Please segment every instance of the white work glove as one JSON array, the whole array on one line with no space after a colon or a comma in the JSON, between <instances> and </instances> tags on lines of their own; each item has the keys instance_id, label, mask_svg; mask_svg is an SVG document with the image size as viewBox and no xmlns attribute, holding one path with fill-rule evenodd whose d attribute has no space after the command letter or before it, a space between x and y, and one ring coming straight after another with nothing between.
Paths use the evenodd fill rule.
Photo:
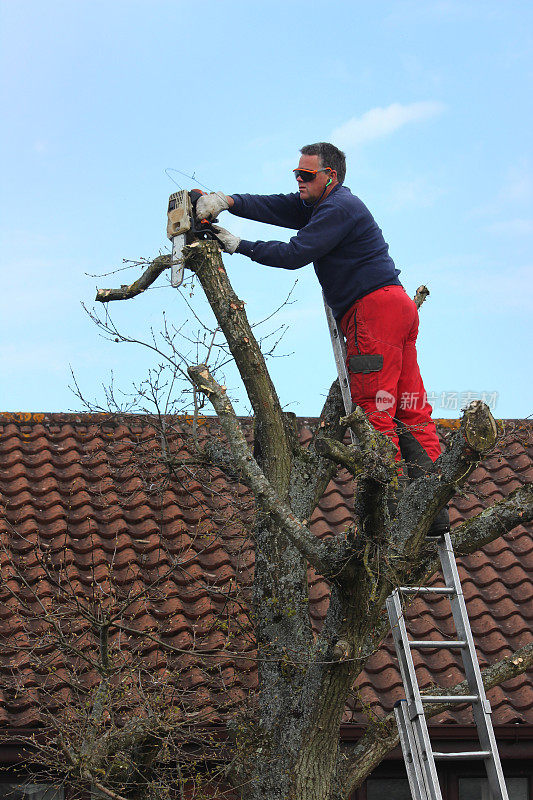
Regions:
<instances>
[{"instance_id":1,"label":"white work glove","mask_svg":"<svg viewBox=\"0 0 533 800\"><path fill-rule=\"evenodd\" d=\"M225 229L218 225L214 224L212 226L216 233L216 235L222 245L224 252L231 254L235 252L241 240L240 238L235 236Z\"/></svg>"},{"instance_id":2,"label":"white work glove","mask_svg":"<svg viewBox=\"0 0 533 800\"><path fill-rule=\"evenodd\" d=\"M217 192L201 196L198 200L196 206L196 216L198 220L205 219L212 220L216 218L221 211L229 209L229 204L223 192Z\"/></svg>"}]
</instances>

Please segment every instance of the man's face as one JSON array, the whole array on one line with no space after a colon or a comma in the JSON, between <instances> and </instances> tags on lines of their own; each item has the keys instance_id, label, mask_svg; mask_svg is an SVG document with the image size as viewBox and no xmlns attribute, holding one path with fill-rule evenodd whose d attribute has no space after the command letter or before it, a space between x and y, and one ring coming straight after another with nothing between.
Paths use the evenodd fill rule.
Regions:
<instances>
[{"instance_id":1,"label":"man's face","mask_svg":"<svg viewBox=\"0 0 533 800\"><path fill-rule=\"evenodd\" d=\"M326 171L317 173L313 181L305 182L299 177L297 179L300 196L304 201L311 203L316 202L321 196L324 191L329 180L332 176L330 171ZM317 155L301 155L298 166L300 169L309 170L317 170L322 168Z\"/></svg>"}]
</instances>

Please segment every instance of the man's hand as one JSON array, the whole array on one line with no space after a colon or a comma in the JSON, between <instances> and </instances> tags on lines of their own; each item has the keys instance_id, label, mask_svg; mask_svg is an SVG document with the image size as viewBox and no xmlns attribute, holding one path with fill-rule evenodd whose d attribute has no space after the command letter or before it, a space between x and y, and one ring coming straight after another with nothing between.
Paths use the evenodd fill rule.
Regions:
<instances>
[{"instance_id":1,"label":"man's hand","mask_svg":"<svg viewBox=\"0 0 533 800\"><path fill-rule=\"evenodd\" d=\"M198 220L205 219L214 220L221 211L229 209L229 202L225 195L221 192L217 192L201 196L198 200L196 206L196 216Z\"/></svg>"},{"instance_id":2,"label":"man's hand","mask_svg":"<svg viewBox=\"0 0 533 800\"><path fill-rule=\"evenodd\" d=\"M216 231L216 235L222 245L224 252L231 254L235 252L241 240L240 238L235 236L225 229L218 225L212 225L213 229Z\"/></svg>"}]
</instances>

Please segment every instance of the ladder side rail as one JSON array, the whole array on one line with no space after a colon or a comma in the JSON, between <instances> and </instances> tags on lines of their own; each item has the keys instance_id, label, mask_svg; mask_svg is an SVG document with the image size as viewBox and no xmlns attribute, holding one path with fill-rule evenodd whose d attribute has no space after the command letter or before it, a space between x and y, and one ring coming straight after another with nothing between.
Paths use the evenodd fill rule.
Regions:
<instances>
[{"instance_id":1,"label":"ladder side rail","mask_svg":"<svg viewBox=\"0 0 533 800\"><path fill-rule=\"evenodd\" d=\"M391 625L391 629L397 655L403 684L406 694L408 716L411 723L420 761L422 767L429 800L442 800L442 796L426 720L412 656L408 641L407 631L404 618L398 588L387 599L386 604Z\"/></svg>"},{"instance_id":2,"label":"ladder side rail","mask_svg":"<svg viewBox=\"0 0 533 800\"><path fill-rule=\"evenodd\" d=\"M328 327L329 329L339 382L343 399L345 410L347 415L351 413L353 406L350 389L349 378L346 363L346 347L343 334L323 294L323 299Z\"/></svg>"},{"instance_id":3,"label":"ladder side rail","mask_svg":"<svg viewBox=\"0 0 533 800\"><path fill-rule=\"evenodd\" d=\"M407 700L400 700L395 704L394 711L408 780L413 800L430 800L425 773L421 763L414 730L407 709Z\"/></svg>"},{"instance_id":4,"label":"ladder side rail","mask_svg":"<svg viewBox=\"0 0 533 800\"><path fill-rule=\"evenodd\" d=\"M478 733L481 750L490 751L490 755L485 762L490 790L494 800L508 800L508 795L491 718L491 706L486 696L468 615L450 535L447 532L438 544L439 556L446 585L454 585L455 592L450 598L451 610L458 636L466 642L466 647L461 649L461 653L466 679L472 693L478 694L479 700L473 703L473 714Z\"/></svg>"},{"instance_id":5,"label":"ladder side rail","mask_svg":"<svg viewBox=\"0 0 533 800\"><path fill-rule=\"evenodd\" d=\"M408 642L407 632L398 590L396 588L386 600L387 609L391 626L391 631L397 655L403 685L406 692L406 699L408 703L410 718L415 714L423 714L423 706L420 697L414 664Z\"/></svg>"}]
</instances>

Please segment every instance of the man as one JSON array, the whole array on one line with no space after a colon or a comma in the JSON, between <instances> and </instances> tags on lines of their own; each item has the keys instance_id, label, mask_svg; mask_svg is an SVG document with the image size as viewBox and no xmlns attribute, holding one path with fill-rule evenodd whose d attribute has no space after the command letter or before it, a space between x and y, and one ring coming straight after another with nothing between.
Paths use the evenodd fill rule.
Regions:
<instances>
[{"instance_id":1,"label":"man","mask_svg":"<svg viewBox=\"0 0 533 800\"><path fill-rule=\"evenodd\" d=\"M287 243L242 240L217 225L218 235L226 253L238 252L261 264L288 269L297 269L312 262L326 299L346 338L352 402L363 408L373 426L390 437L397 447L397 461L403 456L407 462L410 478L416 477L440 456L440 445L417 362L416 341L418 330L418 313L414 303L404 291L381 231L366 206L343 185L346 170L344 153L330 143L321 142L302 147L300 162L294 171L299 192L286 195L260 195L238 194L227 196L220 192L203 196L197 203L197 217L215 219L223 209L244 218L299 230ZM433 527L432 534L437 535L447 528L447 514L438 516L438 530Z\"/></svg>"}]
</instances>

